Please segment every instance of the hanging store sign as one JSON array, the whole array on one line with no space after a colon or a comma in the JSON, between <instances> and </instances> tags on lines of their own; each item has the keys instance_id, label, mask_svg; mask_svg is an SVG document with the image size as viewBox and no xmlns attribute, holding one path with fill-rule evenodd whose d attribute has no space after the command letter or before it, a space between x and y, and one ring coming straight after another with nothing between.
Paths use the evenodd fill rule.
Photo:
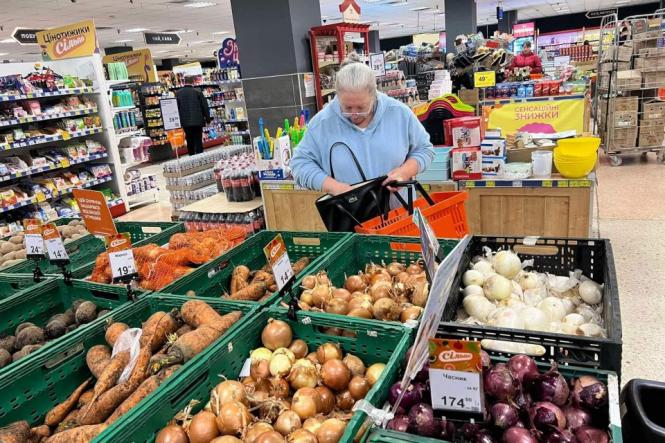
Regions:
<instances>
[{"instance_id":1,"label":"hanging store sign","mask_svg":"<svg viewBox=\"0 0 665 443\"><path fill-rule=\"evenodd\" d=\"M95 26L93 20L87 20L58 28L54 28L42 31L36 33L37 42L41 48L43 61L48 61L90 56L99 52Z\"/></svg>"},{"instance_id":2,"label":"hanging store sign","mask_svg":"<svg viewBox=\"0 0 665 443\"><path fill-rule=\"evenodd\" d=\"M593 11L589 11L584 15L588 19L599 19L605 16L618 13L618 9L616 8L610 8L608 9L604 9Z\"/></svg>"},{"instance_id":3,"label":"hanging store sign","mask_svg":"<svg viewBox=\"0 0 665 443\"><path fill-rule=\"evenodd\" d=\"M525 23L521 23L513 25L513 37L515 38L531 36L535 35L535 22L529 22Z\"/></svg>"},{"instance_id":4,"label":"hanging store sign","mask_svg":"<svg viewBox=\"0 0 665 443\"><path fill-rule=\"evenodd\" d=\"M516 132L545 133L552 133L575 130L577 134L582 134L584 130L584 98L579 99L559 100L526 101L517 103L497 104L492 107L487 106L483 107L483 115L488 117L488 128L501 128L505 134L512 134Z\"/></svg>"},{"instance_id":5,"label":"hanging store sign","mask_svg":"<svg viewBox=\"0 0 665 443\"><path fill-rule=\"evenodd\" d=\"M36 44L38 43L36 33L44 30L40 29L26 29L16 28L12 34L12 38L17 42L22 45Z\"/></svg>"},{"instance_id":6,"label":"hanging store sign","mask_svg":"<svg viewBox=\"0 0 665 443\"><path fill-rule=\"evenodd\" d=\"M144 82L158 82L150 49L146 48L104 56L102 60L104 64L121 62L125 64L130 78Z\"/></svg>"},{"instance_id":7,"label":"hanging store sign","mask_svg":"<svg viewBox=\"0 0 665 443\"><path fill-rule=\"evenodd\" d=\"M221 48L217 52L217 58L218 64L220 68L231 67L235 67L239 66L239 52L237 43L234 38L226 38L222 43Z\"/></svg>"},{"instance_id":8,"label":"hanging store sign","mask_svg":"<svg viewBox=\"0 0 665 443\"><path fill-rule=\"evenodd\" d=\"M173 33L144 33L145 43L154 45L159 44L166 44L179 45L181 41L180 35Z\"/></svg>"},{"instance_id":9,"label":"hanging store sign","mask_svg":"<svg viewBox=\"0 0 665 443\"><path fill-rule=\"evenodd\" d=\"M116 228L103 192L85 189L74 189L72 193L79 207L80 213L87 230L94 235L112 235L117 234Z\"/></svg>"}]
</instances>

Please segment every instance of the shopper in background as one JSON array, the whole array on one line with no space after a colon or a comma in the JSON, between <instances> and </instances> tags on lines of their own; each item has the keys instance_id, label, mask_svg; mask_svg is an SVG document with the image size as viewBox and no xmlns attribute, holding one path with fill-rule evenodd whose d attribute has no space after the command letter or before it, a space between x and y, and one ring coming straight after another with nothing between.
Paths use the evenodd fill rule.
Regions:
<instances>
[{"instance_id":1,"label":"shopper in background","mask_svg":"<svg viewBox=\"0 0 665 443\"><path fill-rule=\"evenodd\" d=\"M357 55L353 54L343 64L336 77L336 98L310 120L307 132L295 151L291 164L294 177L300 186L336 195L350 190L352 184L362 181L353 156L355 156L367 179L388 175L384 183L409 179L427 168L433 159L433 151L429 135L411 110L404 104L377 91L374 72L366 65L358 60ZM346 143L352 152L337 144L333 153L331 166L331 147L338 142ZM330 175L334 169L334 178Z\"/></svg>"},{"instance_id":2,"label":"shopper in background","mask_svg":"<svg viewBox=\"0 0 665 443\"><path fill-rule=\"evenodd\" d=\"M195 155L203 152L202 134L204 125L211 120L207 99L199 89L193 87L194 77L188 75L185 79L185 86L176 92L176 96L180 120L181 125L185 133L186 137L187 148L189 155Z\"/></svg>"},{"instance_id":3,"label":"shopper in background","mask_svg":"<svg viewBox=\"0 0 665 443\"><path fill-rule=\"evenodd\" d=\"M542 66L540 57L533 52L531 48L531 43L532 42L528 41L524 43L522 52L514 58L512 63L511 68L518 68L529 67L531 73L542 73Z\"/></svg>"}]
</instances>

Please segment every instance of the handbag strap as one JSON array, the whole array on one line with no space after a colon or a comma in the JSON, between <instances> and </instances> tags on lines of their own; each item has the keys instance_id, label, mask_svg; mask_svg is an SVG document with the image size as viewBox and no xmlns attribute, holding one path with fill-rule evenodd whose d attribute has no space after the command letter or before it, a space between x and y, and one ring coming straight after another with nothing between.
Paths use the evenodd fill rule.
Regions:
<instances>
[{"instance_id":1,"label":"handbag strap","mask_svg":"<svg viewBox=\"0 0 665 443\"><path fill-rule=\"evenodd\" d=\"M415 187L418 192L420 192L430 206L434 205L435 203L431 197L417 180L408 180L404 181L397 181L391 182L386 184L386 186L399 187L407 187L408 197L408 202L405 201L398 192L394 193L395 196L405 209L408 211L409 215L412 215L414 211L413 202L414 202L413 193L413 187Z\"/></svg>"},{"instance_id":2,"label":"handbag strap","mask_svg":"<svg viewBox=\"0 0 665 443\"><path fill-rule=\"evenodd\" d=\"M360 174L363 181L367 181L365 174L357 158L351 149L346 143L337 141L330 147L329 156L329 162L330 166L331 176L334 180L335 176L332 160L332 156L334 148L338 146L344 146L349 152Z\"/></svg>"}]
</instances>

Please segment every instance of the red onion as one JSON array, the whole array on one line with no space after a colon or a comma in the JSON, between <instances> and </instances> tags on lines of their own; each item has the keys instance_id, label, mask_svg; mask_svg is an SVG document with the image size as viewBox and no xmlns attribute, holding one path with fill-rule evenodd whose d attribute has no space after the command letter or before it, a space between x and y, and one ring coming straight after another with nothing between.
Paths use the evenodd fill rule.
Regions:
<instances>
[{"instance_id":1,"label":"red onion","mask_svg":"<svg viewBox=\"0 0 665 443\"><path fill-rule=\"evenodd\" d=\"M508 429L503 433L501 442L506 443L538 443L536 439L529 430L522 428L517 427L513 427Z\"/></svg>"},{"instance_id":2,"label":"red onion","mask_svg":"<svg viewBox=\"0 0 665 443\"><path fill-rule=\"evenodd\" d=\"M588 408L592 410L598 410L604 407L608 404L608 391L606 385L593 376L582 376L572 382L573 388L573 399L577 405L580 405Z\"/></svg>"},{"instance_id":3,"label":"red onion","mask_svg":"<svg viewBox=\"0 0 665 443\"><path fill-rule=\"evenodd\" d=\"M577 443L576 437L569 430L565 430L561 431L557 430L546 435L542 442L543 443Z\"/></svg>"},{"instance_id":4,"label":"red onion","mask_svg":"<svg viewBox=\"0 0 665 443\"><path fill-rule=\"evenodd\" d=\"M570 391L565 378L558 372L554 366L551 370L544 374L534 377L527 375L524 380L525 384L532 393L534 400L541 401L551 402L558 406L564 406L568 399Z\"/></svg>"},{"instance_id":5,"label":"red onion","mask_svg":"<svg viewBox=\"0 0 665 443\"><path fill-rule=\"evenodd\" d=\"M521 383L526 375L535 376L539 374L535 360L530 357L526 355L514 355L508 362L508 367L514 377Z\"/></svg>"},{"instance_id":6,"label":"red onion","mask_svg":"<svg viewBox=\"0 0 665 443\"><path fill-rule=\"evenodd\" d=\"M472 441L474 442L472 443L496 443L496 441L489 431L487 430L480 430Z\"/></svg>"},{"instance_id":7,"label":"red onion","mask_svg":"<svg viewBox=\"0 0 665 443\"><path fill-rule=\"evenodd\" d=\"M491 416L491 420L494 425L501 429L506 429L513 426L517 423L518 419L518 411L512 406L506 403L498 402L491 406L489 410Z\"/></svg>"},{"instance_id":8,"label":"red onion","mask_svg":"<svg viewBox=\"0 0 665 443\"><path fill-rule=\"evenodd\" d=\"M410 426L410 431L422 436L436 436L440 431L439 427L440 423L434 417L433 409L428 405L424 403L418 403L411 408L408 415Z\"/></svg>"},{"instance_id":9,"label":"red onion","mask_svg":"<svg viewBox=\"0 0 665 443\"><path fill-rule=\"evenodd\" d=\"M409 427L409 420L408 416L404 415L397 415L387 423L387 429L392 430L403 432L407 432Z\"/></svg>"},{"instance_id":10,"label":"red onion","mask_svg":"<svg viewBox=\"0 0 665 443\"><path fill-rule=\"evenodd\" d=\"M426 362L422 369L415 375L414 380L414 381L419 382L425 382L429 380L429 362Z\"/></svg>"},{"instance_id":11,"label":"red onion","mask_svg":"<svg viewBox=\"0 0 665 443\"><path fill-rule=\"evenodd\" d=\"M570 430L575 431L581 426L590 425L592 421L592 416L588 412L583 409L576 407L572 405L568 405L563 408L564 415L566 416L567 425Z\"/></svg>"},{"instance_id":12,"label":"red onion","mask_svg":"<svg viewBox=\"0 0 665 443\"><path fill-rule=\"evenodd\" d=\"M566 420L565 416L559 407L550 402L537 402L529 409L529 415L534 426L538 429L545 432L555 428L561 430L566 429Z\"/></svg>"},{"instance_id":13,"label":"red onion","mask_svg":"<svg viewBox=\"0 0 665 443\"><path fill-rule=\"evenodd\" d=\"M482 368L489 368L491 365L491 360L489 355L486 351L482 350L481 351L481 364Z\"/></svg>"},{"instance_id":14,"label":"red onion","mask_svg":"<svg viewBox=\"0 0 665 443\"><path fill-rule=\"evenodd\" d=\"M449 421L445 418L442 418L440 422L440 427L441 431L438 438L448 441L453 441L456 433L456 429L453 422Z\"/></svg>"},{"instance_id":15,"label":"red onion","mask_svg":"<svg viewBox=\"0 0 665 443\"><path fill-rule=\"evenodd\" d=\"M609 443L609 439L608 435L606 431L588 426L583 426L575 432L575 436L579 443Z\"/></svg>"},{"instance_id":16,"label":"red onion","mask_svg":"<svg viewBox=\"0 0 665 443\"><path fill-rule=\"evenodd\" d=\"M498 364L484 372L483 378L485 393L490 396L495 398L500 401L504 401L512 399L517 391L518 384L506 366L501 364Z\"/></svg>"},{"instance_id":17,"label":"red onion","mask_svg":"<svg viewBox=\"0 0 665 443\"><path fill-rule=\"evenodd\" d=\"M400 407L401 406L408 410L413 405L422 401L422 390L412 384L410 384L405 391L400 403ZM402 391L401 386L401 382L395 382L391 387L389 393L389 403L394 406L398 399Z\"/></svg>"},{"instance_id":18,"label":"red onion","mask_svg":"<svg viewBox=\"0 0 665 443\"><path fill-rule=\"evenodd\" d=\"M475 438L481 430L480 425L473 423L464 423L457 431L457 435L460 440L464 442L473 442Z\"/></svg>"}]
</instances>

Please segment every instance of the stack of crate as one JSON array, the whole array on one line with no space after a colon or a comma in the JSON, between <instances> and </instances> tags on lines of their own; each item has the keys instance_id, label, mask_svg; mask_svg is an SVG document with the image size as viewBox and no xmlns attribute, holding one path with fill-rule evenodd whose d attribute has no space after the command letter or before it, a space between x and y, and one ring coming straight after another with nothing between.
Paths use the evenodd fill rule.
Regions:
<instances>
[{"instance_id":1,"label":"stack of crate","mask_svg":"<svg viewBox=\"0 0 665 443\"><path fill-rule=\"evenodd\" d=\"M665 102L656 101L642 102L642 111L639 122L639 134L638 147L662 146L664 144L665 118Z\"/></svg>"},{"instance_id":2,"label":"stack of crate","mask_svg":"<svg viewBox=\"0 0 665 443\"><path fill-rule=\"evenodd\" d=\"M638 133L638 96L630 96L628 97L618 97L611 99L614 103L614 111L610 102L609 107L606 99L601 99L599 108L601 124L601 133L609 139L604 141L608 147L616 150L635 147Z\"/></svg>"},{"instance_id":3,"label":"stack of crate","mask_svg":"<svg viewBox=\"0 0 665 443\"><path fill-rule=\"evenodd\" d=\"M644 88L652 88L665 87L665 48L660 47L640 49L638 56L634 60L634 68L642 72Z\"/></svg>"}]
</instances>

